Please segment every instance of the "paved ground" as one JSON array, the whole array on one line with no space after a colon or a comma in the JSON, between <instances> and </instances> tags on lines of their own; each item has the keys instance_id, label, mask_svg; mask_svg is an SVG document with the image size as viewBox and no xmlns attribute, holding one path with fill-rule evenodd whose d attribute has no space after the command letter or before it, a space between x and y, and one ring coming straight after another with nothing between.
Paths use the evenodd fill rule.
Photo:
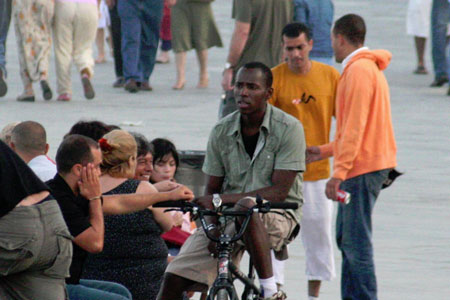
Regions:
<instances>
[{"instance_id":1,"label":"paved ground","mask_svg":"<svg viewBox=\"0 0 450 300\"><path fill-rule=\"evenodd\" d=\"M450 201L450 97L445 96L446 88L428 89L433 75L422 76L412 75L415 62L412 38L405 35L406 0L381 0L377 1L361 0L335 0L336 17L351 12L360 14L366 19L368 28L367 45L372 48L385 48L393 53L392 63L386 72L391 88L393 117L398 147L399 169L406 172L394 186L381 194L374 213L374 241L380 299L447 299L450 295L450 222L448 205ZM44 102L41 97L36 103L19 103L14 100L21 90L13 26L8 41L9 94L0 100L0 128L12 121L33 119L40 122L47 128L52 156L63 136L73 123L81 119L100 119L109 123L122 124L130 122L143 124L136 127L122 126L126 129L142 132L149 138L160 136L171 138L180 149L204 149L210 129L217 119L217 112L220 95L220 74L226 58L226 48L210 50L210 88L203 90L196 89L198 71L194 53L188 53L188 84L183 92L169 89L175 80L174 64L157 66L152 81L154 92L132 95L110 87L114 77L112 62L96 67L95 85L98 97L92 101L83 100L79 80L74 72L74 99L70 103ZM304 274L304 254L298 239L291 248L291 257L286 270L286 289L290 299L306 299L306 280ZM216 18L225 46L229 44L232 27L230 17L231 1L218 0L213 5ZM339 275L335 281L323 283L321 300L339 299ZM50 72L51 84L55 86L54 72ZM335 252L339 272L340 254ZM427 64L431 69L431 63L429 58Z\"/></svg>"}]
</instances>

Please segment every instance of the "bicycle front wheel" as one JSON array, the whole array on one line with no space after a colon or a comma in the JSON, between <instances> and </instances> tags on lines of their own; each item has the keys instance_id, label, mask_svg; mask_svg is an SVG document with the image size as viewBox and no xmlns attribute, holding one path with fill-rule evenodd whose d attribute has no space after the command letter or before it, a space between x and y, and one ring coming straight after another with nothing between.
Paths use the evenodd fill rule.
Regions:
<instances>
[{"instance_id":1,"label":"bicycle front wheel","mask_svg":"<svg viewBox=\"0 0 450 300\"><path fill-rule=\"evenodd\" d=\"M228 293L226 289L222 289L218 291L216 295L214 300L230 300L230 298Z\"/></svg>"}]
</instances>

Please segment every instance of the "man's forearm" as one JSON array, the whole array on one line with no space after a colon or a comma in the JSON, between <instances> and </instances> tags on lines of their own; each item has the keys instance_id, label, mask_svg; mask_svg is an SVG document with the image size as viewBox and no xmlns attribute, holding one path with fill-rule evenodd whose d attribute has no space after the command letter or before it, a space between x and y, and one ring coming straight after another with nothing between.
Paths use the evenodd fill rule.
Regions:
<instances>
[{"instance_id":1,"label":"man's forearm","mask_svg":"<svg viewBox=\"0 0 450 300\"><path fill-rule=\"evenodd\" d=\"M89 221L94 231L99 235L99 239L103 240L104 232L104 218L103 214L101 200L99 199L95 199L97 200L90 200L89 203Z\"/></svg>"}]
</instances>

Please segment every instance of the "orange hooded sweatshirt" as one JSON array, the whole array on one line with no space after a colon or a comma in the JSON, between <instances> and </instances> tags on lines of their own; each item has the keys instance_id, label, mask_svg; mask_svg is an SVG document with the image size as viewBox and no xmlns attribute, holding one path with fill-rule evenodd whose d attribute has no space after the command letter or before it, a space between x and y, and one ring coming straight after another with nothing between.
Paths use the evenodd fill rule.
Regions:
<instances>
[{"instance_id":1,"label":"orange hooded sweatshirt","mask_svg":"<svg viewBox=\"0 0 450 300\"><path fill-rule=\"evenodd\" d=\"M386 79L382 71L386 69L391 59L391 53L385 50L361 50L347 64L339 80L336 97L336 116L337 124L334 142L320 146L321 152L326 157L334 155L334 168L332 177L344 180L360 175L396 166L396 147L391 116L389 87Z\"/></svg>"}]
</instances>

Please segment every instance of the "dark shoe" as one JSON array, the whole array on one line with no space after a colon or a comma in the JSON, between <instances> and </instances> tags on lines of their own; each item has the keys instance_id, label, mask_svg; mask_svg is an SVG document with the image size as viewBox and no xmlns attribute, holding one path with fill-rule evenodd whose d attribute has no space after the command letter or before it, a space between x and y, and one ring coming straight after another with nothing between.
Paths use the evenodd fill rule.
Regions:
<instances>
[{"instance_id":1,"label":"dark shoe","mask_svg":"<svg viewBox=\"0 0 450 300\"><path fill-rule=\"evenodd\" d=\"M82 84L85 98L89 100L93 99L95 96L95 92L92 85L90 80L88 76L83 75L81 81L82 79Z\"/></svg>"},{"instance_id":2,"label":"dark shoe","mask_svg":"<svg viewBox=\"0 0 450 300\"><path fill-rule=\"evenodd\" d=\"M450 80L446 77L439 77L441 78L436 78L430 85L430 87L440 87L442 86Z\"/></svg>"},{"instance_id":3,"label":"dark shoe","mask_svg":"<svg viewBox=\"0 0 450 300\"><path fill-rule=\"evenodd\" d=\"M136 81L133 79L129 79L126 83L124 87L125 90L131 93L137 93L139 89L138 88Z\"/></svg>"},{"instance_id":4,"label":"dark shoe","mask_svg":"<svg viewBox=\"0 0 450 300\"><path fill-rule=\"evenodd\" d=\"M139 89L139 90L144 91L152 91L153 89L149 84L148 82L138 82L137 85Z\"/></svg>"},{"instance_id":5,"label":"dark shoe","mask_svg":"<svg viewBox=\"0 0 450 300\"><path fill-rule=\"evenodd\" d=\"M6 81L5 81L3 72L0 67L0 97L2 97L6 95L7 91L7 86Z\"/></svg>"},{"instance_id":6,"label":"dark shoe","mask_svg":"<svg viewBox=\"0 0 450 300\"><path fill-rule=\"evenodd\" d=\"M35 100L35 96L33 95L28 95L24 94L19 96L18 96L16 100L20 102L34 102Z\"/></svg>"},{"instance_id":7,"label":"dark shoe","mask_svg":"<svg viewBox=\"0 0 450 300\"><path fill-rule=\"evenodd\" d=\"M113 82L113 87L116 88L120 88L124 87L125 83L125 81L124 77L118 77L114 83Z\"/></svg>"},{"instance_id":8,"label":"dark shoe","mask_svg":"<svg viewBox=\"0 0 450 300\"><path fill-rule=\"evenodd\" d=\"M41 80L40 83L43 94L43 98L46 100L51 100L52 96L52 92L47 81L45 80Z\"/></svg>"},{"instance_id":9,"label":"dark shoe","mask_svg":"<svg viewBox=\"0 0 450 300\"><path fill-rule=\"evenodd\" d=\"M427 69L423 66L418 66L414 71L413 73L415 74L422 75L428 74L428 73Z\"/></svg>"}]
</instances>

